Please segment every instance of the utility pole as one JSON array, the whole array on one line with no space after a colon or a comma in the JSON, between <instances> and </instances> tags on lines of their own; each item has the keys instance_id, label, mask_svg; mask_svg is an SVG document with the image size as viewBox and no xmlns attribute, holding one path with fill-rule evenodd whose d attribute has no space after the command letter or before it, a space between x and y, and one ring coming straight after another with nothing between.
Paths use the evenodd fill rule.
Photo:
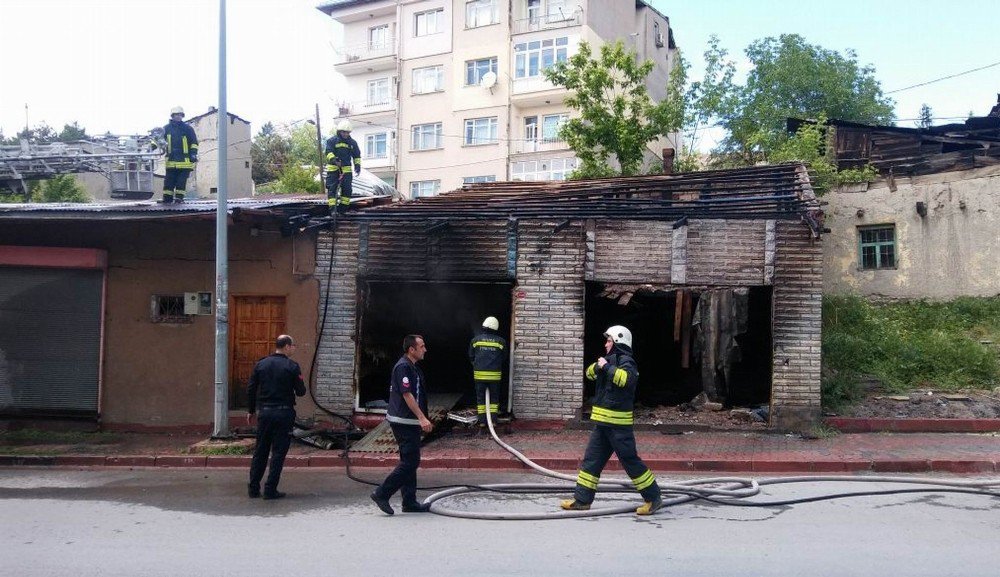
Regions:
<instances>
[{"instance_id":1,"label":"utility pole","mask_svg":"<svg viewBox=\"0 0 1000 577\"><path fill-rule=\"evenodd\" d=\"M317 138L318 160L318 167L321 189L325 191L324 172L324 167L325 161L323 151L323 142L320 124L320 116L318 103L315 104L315 121Z\"/></svg>"},{"instance_id":2,"label":"utility pole","mask_svg":"<svg viewBox=\"0 0 1000 577\"><path fill-rule=\"evenodd\" d=\"M218 199L216 225L216 317L215 344L215 394L213 438L225 438L230 436L228 411L229 380L228 369L228 240L227 232L228 216L228 117L226 95L226 0L220 0L219 41L219 105L217 115L218 153Z\"/></svg>"}]
</instances>

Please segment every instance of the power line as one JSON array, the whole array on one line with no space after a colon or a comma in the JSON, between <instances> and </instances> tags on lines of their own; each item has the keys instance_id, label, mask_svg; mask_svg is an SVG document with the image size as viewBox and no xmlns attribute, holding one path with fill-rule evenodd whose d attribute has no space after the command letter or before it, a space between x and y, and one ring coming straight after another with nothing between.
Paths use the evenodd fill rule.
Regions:
<instances>
[{"instance_id":1,"label":"power line","mask_svg":"<svg viewBox=\"0 0 1000 577\"><path fill-rule=\"evenodd\" d=\"M991 64L950 75L927 81L902 88L886 92L886 95L900 92L914 88L923 86L975 72L994 67L1000 65L1000 61Z\"/></svg>"}]
</instances>

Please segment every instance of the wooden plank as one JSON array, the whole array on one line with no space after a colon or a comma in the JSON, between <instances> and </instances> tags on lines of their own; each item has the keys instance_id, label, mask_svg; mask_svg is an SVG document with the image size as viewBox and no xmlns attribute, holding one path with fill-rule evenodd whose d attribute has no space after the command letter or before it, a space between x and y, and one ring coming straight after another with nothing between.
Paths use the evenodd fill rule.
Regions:
<instances>
[{"instance_id":1,"label":"wooden plank","mask_svg":"<svg viewBox=\"0 0 1000 577\"><path fill-rule=\"evenodd\" d=\"M674 342L680 342L681 338L684 296L686 291L682 289L675 291L675 301L674 324Z\"/></svg>"},{"instance_id":2,"label":"wooden plank","mask_svg":"<svg viewBox=\"0 0 1000 577\"><path fill-rule=\"evenodd\" d=\"M380 424L373 429L364 437L352 445L350 451L356 452L397 453L398 447L393 436L388 421L383 420ZM431 394L428 398L428 419L435 425L447 418L447 413L454 408L458 400L462 397L462 393L444 393L442 394Z\"/></svg>"},{"instance_id":3,"label":"wooden plank","mask_svg":"<svg viewBox=\"0 0 1000 577\"><path fill-rule=\"evenodd\" d=\"M690 367L691 324L692 308L692 294L688 291L684 291L682 315L681 357L681 367L686 369Z\"/></svg>"}]
</instances>

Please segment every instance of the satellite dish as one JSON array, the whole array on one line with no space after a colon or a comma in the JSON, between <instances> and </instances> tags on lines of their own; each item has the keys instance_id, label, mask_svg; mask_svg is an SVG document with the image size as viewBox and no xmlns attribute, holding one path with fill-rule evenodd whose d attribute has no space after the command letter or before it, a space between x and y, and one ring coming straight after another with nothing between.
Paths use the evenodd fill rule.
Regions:
<instances>
[{"instance_id":1,"label":"satellite dish","mask_svg":"<svg viewBox=\"0 0 1000 577\"><path fill-rule=\"evenodd\" d=\"M496 85L498 78L497 74L491 71L489 71L482 75L480 82L480 86L483 88L491 88Z\"/></svg>"}]
</instances>

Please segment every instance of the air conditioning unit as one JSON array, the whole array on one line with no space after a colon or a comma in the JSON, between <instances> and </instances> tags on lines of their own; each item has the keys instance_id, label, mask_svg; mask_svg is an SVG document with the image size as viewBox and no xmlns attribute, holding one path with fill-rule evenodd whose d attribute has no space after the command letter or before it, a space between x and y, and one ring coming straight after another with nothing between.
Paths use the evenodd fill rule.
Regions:
<instances>
[{"instance_id":1,"label":"air conditioning unit","mask_svg":"<svg viewBox=\"0 0 1000 577\"><path fill-rule=\"evenodd\" d=\"M212 305L213 296L213 292L186 292L184 295L184 315L213 315L213 303Z\"/></svg>"}]
</instances>

